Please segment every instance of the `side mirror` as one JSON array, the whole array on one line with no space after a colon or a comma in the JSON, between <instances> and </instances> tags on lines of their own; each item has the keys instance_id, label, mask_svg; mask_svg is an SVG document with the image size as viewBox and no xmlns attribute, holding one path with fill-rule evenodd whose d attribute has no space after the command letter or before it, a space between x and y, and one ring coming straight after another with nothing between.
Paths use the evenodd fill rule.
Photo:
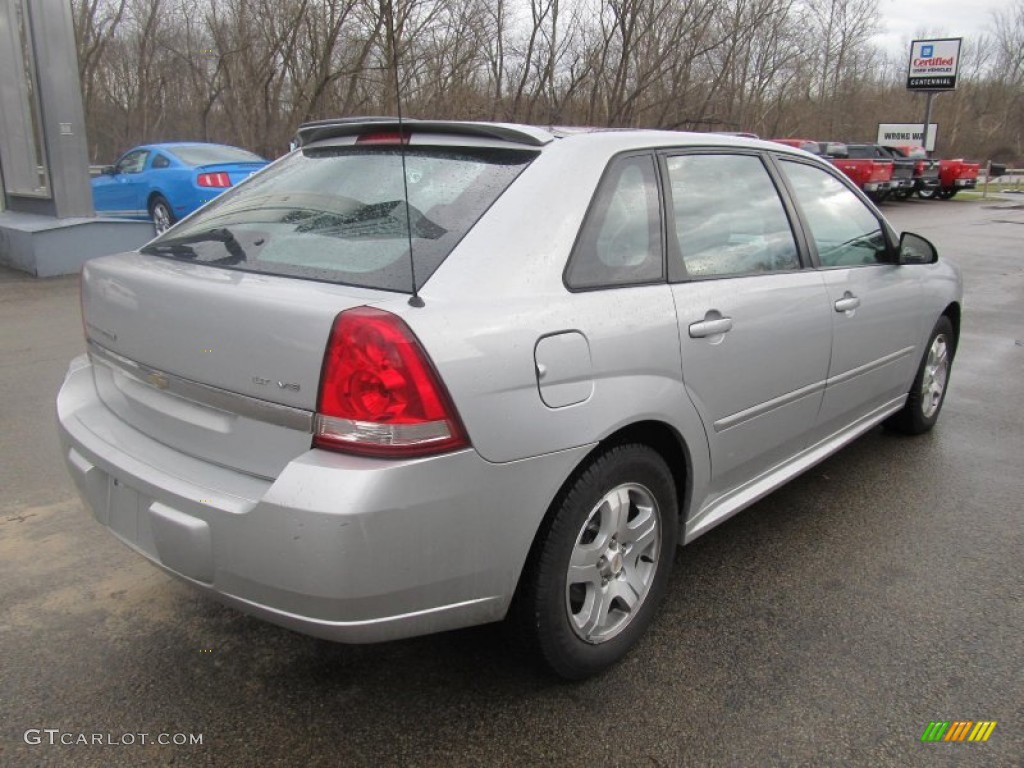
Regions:
<instances>
[{"instance_id":1,"label":"side mirror","mask_svg":"<svg viewBox=\"0 0 1024 768\"><path fill-rule=\"evenodd\" d=\"M116 166L112 165L103 167L101 174L105 175L115 176L118 172Z\"/></svg>"},{"instance_id":2,"label":"side mirror","mask_svg":"<svg viewBox=\"0 0 1024 768\"><path fill-rule=\"evenodd\" d=\"M938 251L932 243L919 235L909 232L905 232L900 236L899 251L899 264L929 264L938 262Z\"/></svg>"}]
</instances>

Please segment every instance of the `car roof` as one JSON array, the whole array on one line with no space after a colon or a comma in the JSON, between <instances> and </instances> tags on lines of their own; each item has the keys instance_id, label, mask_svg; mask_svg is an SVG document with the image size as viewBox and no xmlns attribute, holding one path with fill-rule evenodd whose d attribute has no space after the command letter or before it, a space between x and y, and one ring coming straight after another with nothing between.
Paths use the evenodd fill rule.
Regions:
<instances>
[{"instance_id":1,"label":"car roof","mask_svg":"<svg viewBox=\"0 0 1024 768\"><path fill-rule=\"evenodd\" d=\"M129 152L138 150L161 151L174 154L176 149L190 148L195 147L210 147L223 148L246 151L251 151L244 148L226 144L207 142L165 142L140 145L133 147L122 154ZM178 155L174 156L181 159Z\"/></svg>"},{"instance_id":2,"label":"car roof","mask_svg":"<svg viewBox=\"0 0 1024 768\"><path fill-rule=\"evenodd\" d=\"M299 146L381 132L397 132L400 128L414 134L459 135L471 142L475 140L494 141L539 150L565 142L586 142L605 149L627 150L664 147L711 146L786 151L786 146L770 141L720 133L675 131L637 128L611 128L584 126L537 126L509 123L443 120L398 119L391 117L349 117L303 124L297 132Z\"/></svg>"}]
</instances>

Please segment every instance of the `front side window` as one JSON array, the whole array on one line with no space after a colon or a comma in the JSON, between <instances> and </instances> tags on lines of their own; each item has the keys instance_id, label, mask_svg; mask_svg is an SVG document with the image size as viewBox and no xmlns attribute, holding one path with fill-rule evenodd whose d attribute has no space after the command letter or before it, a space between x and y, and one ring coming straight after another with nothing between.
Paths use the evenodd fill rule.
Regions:
<instances>
[{"instance_id":1,"label":"front side window","mask_svg":"<svg viewBox=\"0 0 1024 768\"><path fill-rule=\"evenodd\" d=\"M884 263L888 262L888 245L879 221L866 205L850 190L825 170L800 163L784 160L781 164L792 188L794 196L802 209L818 254L820 264L824 267L840 267Z\"/></svg>"},{"instance_id":2,"label":"front side window","mask_svg":"<svg viewBox=\"0 0 1024 768\"><path fill-rule=\"evenodd\" d=\"M687 275L692 278L734 276L799 269L800 263L796 242L781 200L767 170L759 158L751 155L694 154L670 157L667 162L676 235Z\"/></svg>"},{"instance_id":3,"label":"front side window","mask_svg":"<svg viewBox=\"0 0 1024 768\"><path fill-rule=\"evenodd\" d=\"M134 150L124 155L117 164L117 169L119 173L135 174L143 171L149 152L146 150Z\"/></svg>"},{"instance_id":4,"label":"front side window","mask_svg":"<svg viewBox=\"0 0 1024 768\"><path fill-rule=\"evenodd\" d=\"M143 252L240 270L306 278L402 292L411 292L414 262L417 288L421 287L490 206L536 155L527 151L444 147L408 147L405 151L405 185L403 181L403 153L395 146L364 147L339 146L303 149L288 156L239 187L223 195L193 217L146 246Z\"/></svg>"},{"instance_id":5,"label":"front side window","mask_svg":"<svg viewBox=\"0 0 1024 768\"><path fill-rule=\"evenodd\" d=\"M566 283L570 288L582 289L641 284L660 280L663 275L660 205L655 162L651 155L620 157L611 163L601 182L572 253L566 272Z\"/></svg>"}]
</instances>

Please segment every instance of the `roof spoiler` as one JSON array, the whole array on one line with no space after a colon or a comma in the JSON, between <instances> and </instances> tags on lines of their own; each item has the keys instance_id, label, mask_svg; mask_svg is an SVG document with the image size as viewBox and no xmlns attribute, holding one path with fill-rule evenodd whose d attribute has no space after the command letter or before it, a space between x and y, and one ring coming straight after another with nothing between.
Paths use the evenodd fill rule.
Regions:
<instances>
[{"instance_id":1,"label":"roof spoiler","mask_svg":"<svg viewBox=\"0 0 1024 768\"><path fill-rule=\"evenodd\" d=\"M554 136L544 129L517 124L459 121L427 120L403 118L400 125L405 129L417 133L456 135L496 140L536 147L544 146L554 140ZM297 130L297 147L321 140L381 131L399 130L398 117L386 117L374 116L331 119L305 123Z\"/></svg>"}]
</instances>

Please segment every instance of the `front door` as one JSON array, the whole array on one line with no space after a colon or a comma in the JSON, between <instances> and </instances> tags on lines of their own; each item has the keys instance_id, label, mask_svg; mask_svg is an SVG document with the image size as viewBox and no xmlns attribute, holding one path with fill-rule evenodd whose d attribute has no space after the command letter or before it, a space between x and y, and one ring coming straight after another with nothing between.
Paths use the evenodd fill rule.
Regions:
<instances>
[{"instance_id":1,"label":"front door","mask_svg":"<svg viewBox=\"0 0 1024 768\"><path fill-rule=\"evenodd\" d=\"M106 174L92 181L94 206L98 213L114 216L137 217L148 217L148 212L145 208L144 195L144 182L143 173L149 152L139 148L126 153L115 166L113 174Z\"/></svg>"},{"instance_id":2,"label":"front door","mask_svg":"<svg viewBox=\"0 0 1024 768\"><path fill-rule=\"evenodd\" d=\"M809 237L828 291L833 335L832 359L818 429L822 439L863 417L869 416L907 393L921 352L915 348L918 334L918 301L912 271L893 263L880 219L856 194L825 170L795 161L785 160L779 162L807 223Z\"/></svg>"}]
</instances>

